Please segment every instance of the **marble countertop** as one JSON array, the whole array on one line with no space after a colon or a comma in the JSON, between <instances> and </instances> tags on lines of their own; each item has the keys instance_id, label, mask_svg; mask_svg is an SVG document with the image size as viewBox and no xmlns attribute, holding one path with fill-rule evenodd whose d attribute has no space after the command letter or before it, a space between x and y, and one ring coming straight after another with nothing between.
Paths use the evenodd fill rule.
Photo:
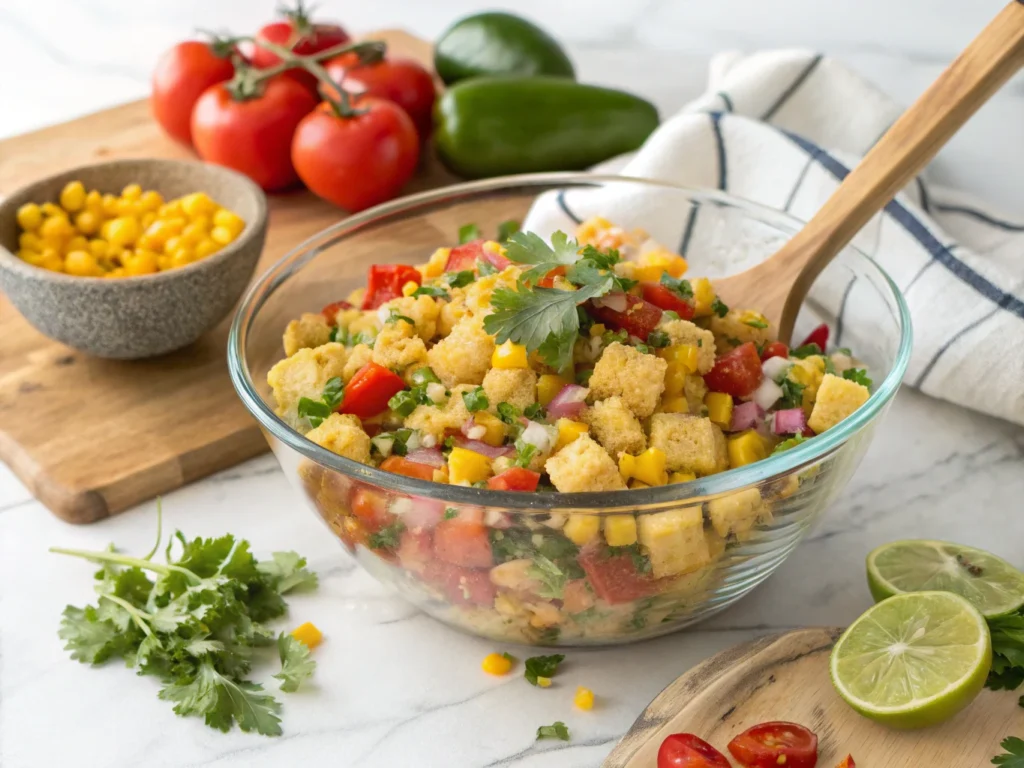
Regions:
<instances>
[{"instance_id":1,"label":"marble countertop","mask_svg":"<svg viewBox=\"0 0 1024 768\"><path fill-rule=\"evenodd\" d=\"M495 646L449 630L396 599L358 568L294 497L272 456L265 456L171 494L164 499L165 522L193 536L234 532L250 539L257 554L289 548L307 555L323 580L318 593L294 597L289 625L312 619L325 633L314 687L284 699L284 736L276 739L212 731L195 720L178 718L156 696L156 684L116 664L92 670L68 660L55 631L63 605L91 601L90 565L46 553L52 544L97 549L112 541L132 552L150 548L155 524L152 504L89 527L72 527L58 521L0 464L0 764L7 768L35 766L275 766L287 763L377 767L417 764L417 768L507 766L535 768L597 766L655 693L695 663L737 642L798 626L847 624L869 604L862 559L873 546L892 539L924 536L960 540L1012 558L1024 532L1019 500L1024 496L1024 431L905 390L898 396L857 474L818 527L769 582L732 609L685 633L621 649L568 651L569 662L551 690L533 689L518 677L490 678L479 671L479 660ZM637 89L669 113L701 91L709 55L723 48L810 46L841 57L904 101L913 99L1002 4L1002 0L867 0L831 3L826 17L815 0L718 0L714 3L521 0L515 7L565 36L584 79ZM4 97L0 136L11 135L145 95L149 69L160 51L195 27L249 29L270 16L274 0L150 0L35 0L0 6L0 90ZM1018 77L941 154L934 177L1000 202L1009 212L1024 210L1024 147L1018 137L1024 118L1024 82ZM357 32L396 26L431 36L461 14L484 6L477 0L392 0L354 5L333 0L321 4ZM537 725L563 719L574 732L571 743L534 742ZM577 684L594 689L599 705L590 713L574 710L571 700Z\"/></svg>"}]
</instances>

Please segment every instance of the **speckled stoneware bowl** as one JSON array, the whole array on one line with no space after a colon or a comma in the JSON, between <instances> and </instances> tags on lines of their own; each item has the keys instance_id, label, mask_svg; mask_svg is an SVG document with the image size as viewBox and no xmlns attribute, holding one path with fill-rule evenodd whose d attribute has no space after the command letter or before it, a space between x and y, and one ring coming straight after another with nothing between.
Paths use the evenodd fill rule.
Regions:
<instances>
[{"instance_id":1,"label":"speckled stoneware bowl","mask_svg":"<svg viewBox=\"0 0 1024 768\"><path fill-rule=\"evenodd\" d=\"M190 344L221 321L231 311L251 277L264 245L267 223L267 200L257 185L234 171L198 162L142 159L115 161L77 168L36 182L15 192L0 203L0 290L39 332L84 352L104 358L135 359L163 354ZM15 255L19 232L15 211L24 203L56 201L66 182L78 179L89 189L118 194L127 184L138 183L145 189L157 189L167 200L201 190L221 205L235 211L247 224L236 240L218 252L187 267L149 275L117 279L73 277L29 265Z\"/></svg>"}]
</instances>

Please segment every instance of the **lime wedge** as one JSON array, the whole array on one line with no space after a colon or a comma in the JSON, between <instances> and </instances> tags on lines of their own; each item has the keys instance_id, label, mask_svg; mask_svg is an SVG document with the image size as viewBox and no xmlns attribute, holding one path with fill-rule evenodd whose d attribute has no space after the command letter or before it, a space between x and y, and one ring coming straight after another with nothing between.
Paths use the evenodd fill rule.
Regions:
<instances>
[{"instance_id":1,"label":"lime wedge","mask_svg":"<svg viewBox=\"0 0 1024 768\"><path fill-rule=\"evenodd\" d=\"M833 684L840 696L858 712L871 720L897 728L915 728L931 726L947 720L971 702L983 688L992 663L991 640L986 620L971 603L954 593L933 591L897 595L873 606L845 631L831 652L830 669Z\"/></svg>"},{"instance_id":2,"label":"lime wedge","mask_svg":"<svg viewBox=\"0 0 1024 768\"><path fill-rule=\"evenodd\" d=\"M923 540L896 541L877 548L868 555L867 568L869 587L876 602L896 594L935 590L952 592L966 598L988 619L1017 611L1024 603L1024 574L1002 559L982 550L946 542Z\"/></svg>"}]
</instances>

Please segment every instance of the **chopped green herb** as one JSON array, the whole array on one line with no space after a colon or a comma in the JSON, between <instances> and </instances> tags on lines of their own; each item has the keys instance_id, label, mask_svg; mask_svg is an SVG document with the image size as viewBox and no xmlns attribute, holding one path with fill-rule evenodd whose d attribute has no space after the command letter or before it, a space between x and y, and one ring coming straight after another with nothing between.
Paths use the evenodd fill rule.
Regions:
<instances>
[{"instance_id":1,"label":"chopped green herb","mask_svg":"<svg viewBox=\"0 0 1024 768\"><path fill-rule=\"evenodd\" d=\"M375 339L375 335L368 331L363 331L351 334L347 328L337 326L331 329L330 341L340 343L347 347L353 347L362 344L372 345Z\"/></svg>"},{"instance_id":2,"label":"chopped green herb","mask_svg":"<svg viewBox=\"0 0 1024 768\"><path fill-rule=\"evenodd\" d=\"M482 236L481 232L478 226L473 223L469 223L460 227L458 231L458 240L460 245L468 243L481 238Z\"/></svg>"},{"instance_id":3,"label":"chopped green herb","mask_svg":"<svg viewBox=\"0 0 1024 768\"><path fill-rule=\"evenodd\" d=\"M408 323L413 326L415 326L415 321L407 316L401 314L395 309L391 307L386 323L395 323L399 321L403 321Z\"/></svg>"},{"instance_id":4,"label":"chopped green herb","mask_svg":"<svg viewBox=\"0 0 1024 768\"><path fill-rule=\"evenodd\" d=\"M646 344L642 343L635 344L635 349L639 352L643 354L653 354L652 348Z\"/></svg>"},{"instance_id":5,"label":"chopped green herb","mask_svg":"<svg viewBox=\"0 0 1024 768\"><path fill-rule=\"evenodd\" d=\"M479 386L474 389L462 394L463 400L468 410L472 413L477 411L486 410L489 406L489 401L482 386Z\"/></svg>"},{"instance_id":6,"label":"chopped green herb","mask_svg":"<svg viewBox=\"0 0 1024 768\"><path fill-rule=\"evenodd\" d=\"M444 512L443 518L446 520L455 519L458 515L458 509L451 507L447 507Z\"/></svg>"},{"instance_id":7,"label":"chopped green herb","mask_svg":"<svg viewBox=\"0 0 1024 768\"><path fill-rule=\"evenodd\" d=\"M729 307L716 296L711 305L712 312L721 318L725 317L729 311Z\"/></svg>"},{"instance_id":8,"label":"chopped green herb","mask_svg":"<svg viewBox=\"0 0 1024 768\"><path fill-rule=\"evenodd\" d=\"M532 403L525 408L523 414L527 419L534 420L545 419L547 415L546 409L538 403Z\"/></svg>"},{"instance_id":9,"label":"chopped green herb","mask_svg":"<svg viewBox=\"0 0 1024 768\"><path fill-rule=\"evenodd\" d=\"M741 346L743 342L739 339L735 337L726 337L726 342L731 346L736 347Z\"/></svg>"},{"instance_id":10,"label":"chopped green herb","mask_svg":"<svg viewBox=\"0 0 1024 768\"><path fill-rule=\"evenodd\" d=\"M310 424L315 428L319 426L325 419L329 417L331 410L326 404L320 401L315 401L309 398L303 397L299 401L297 407L297 412L299 417L307 418Z\"/></svg>"},{"instance_id":11,"label":"chopped green herb","mask_svg":"<svg viewBox=\"0 0 1024 768\"><path fill-rule=\"evenodd\" d=\"M441 383L440 380L435 373L430 367L424 366L417 369L411 374L411 378L414 385L423 385L431 383Z\"/></svg>"},{"instance_id":12,"label":"chopped green herb","mask_svg":"<svg viewBox=\"0 0 1024 768\"><path fill-rule=\"evenodd\" d=\"M848 357L852 357L852 352L850 348L846 347L841 347L835 349L833 354L842 354Z\"/></svg>"},{"instance_id":13,"label":"chopped green herb","mask_svg":"<svg viewBox=\"0 0 1024 768\"><path fill-rule=\"evenodd\" d=\"M513 220L507 220L499 223L497 230L497 238L498 242L504 244L513 235L520 231L521 225L519 221Z\"/></svg>"},{"instance_id":14,"label":"chopped green herb","mask_svg":"<svg viewBox=\"0 0 1024 768\"><path fill-rule=\"evenodd\" d=\"M506 245L508 258L515 263L534 265L531 269L523 273L521 280L527 284L535 283L542 279L551 271L561 266L572 266L580 257L579 252L580 248L576 240L570 240L564 232L556 231L551 237L550 247L538 234L520 231L510 237Z\"/></svg>"},{"instance_id":15,"label":"chopped green herb","mask_svg":"<svg viewBox=\"0 0 1024 768\"><path fill-rule=\"evenodd\" d=\"M1006 768L1024 768L1024 740L1017 737L1008 737L999 744L1006 753L994 757L991 762L996 765L1003 766Z\"/></svg>"},{"instance_id":16,"label":"chopped green herb","mask_svg":"<svg viewBox=\"0 0 1024 768\"><path fill-rule=\"evenodd\" d=\"M665 310L662 314L662 318L667 321L675 321L681 319L680 315L676 312L671 310Z\"/></svg>"},{"instance_id":17,"label":"chopped green herb","mask_svg":"<svg viewBox=\"0 0 1024 768\"><path fill-rule=\"evenodd\" d=\"M799 445L809 439L800 434L797 434L780 443L774 448L772 455L779 454Z\"/></svg>"},{"instance_id":18,"label":"chopped green herb","mask_svg":"<svg viewBox=\"0 0 1024 768\"><path fill-rule=\"evenodd\" d=\"M480 259L476 261L478 273L481 277L496 274L499 270L488 261Z\"/></svg>"},{"instance_id":19,"label":"chopped green herb","mask_svg":"<svg viewBox=\"0 0 1024 768\"><path fill-rule=\"evenodd\" d=\"M514 665L518 659L507 652L504 652L500 655Z\"/></svg>"},{"instance_id":20,"label":"chopped green herb","mask_svg":"<svg viewBox=\"0 0 1024 768\"><path fill-rule=\"evenodd\" d=\"M562 599L564 595L564 589L567 579L565 574L552 560L542 555L538 554L533 557L533 565L528 569L528 573L541 584L537 591L538 596L550 599Z\"/></svg>"},{"instance_id":21,"label":"chopped green herb","mask_svg":"<svg viewBox=\"0 0 1024 768\"><path fill-rule=\"evenodd\" d=\"M515 458L514 458L511 466L523 468L528 468L537 450L536 446L532 444L517 440L515 444L516 450Z\"/></svg>"},{"instance_id":22,"label":"chopped green herb","mask_svg":"<svg viewBox=\"0 0 1024 768\"><path fill-rule=\"evenodd\" d=\"M413 297L426 296L446 299L450 299L450 294L442 288L435 286L429 286L421 285L411 294Z\"/></svg>"},{"instance_id":23,"label":"chopped green herb","mask_svg":"<svg viewBox=\"0 0 1024 768\"><path fill-rule=\"evenodd\" d=\"M408 452L407 442L413 434L413 430L405 428L397 429L393 434L393 441L392 453L398 456L405 456Z\"/></svg>"},{"instance_id":24,"label":"chopped green herb","mask_svg":"<svg viewBox=\"0 0 1024 768\"><path fill-rule=\"evenodd\" d=\"M865 387L870 389L872 385L872 379L868 377L865 369L860 369L852 368L844 371L842 375L844 379L852 381Z\"/></svg>"},{"instance_id":25,"label":"chopped green herb","mask_svg":"<svg viewBox=\"0 0 1024 768\"><path fill-rule=\"evenodd\" d=\"M834 363L830 357L823 357L824 363L824 372L828 374L837 375L837 370Z\"/></svg>"},{"instance_id":26,"label":"chopped green herb","mask_svg":"<svg viewBox=\"0 0 1024 768\"><path fill-rule=\"evenodd\" d=\"M443 279L450 287L455 288L463 287L475 281L475 273L471 270L464 270L462 271L446 273Z\"/></svg>"},{"instance_id":27,"label":"chopped green herb","mask_svg":"<svg viewBox=\"0 0 1024 768\"><path fill-rule=\"evenodd\" d=\"M405 531L405 526L403 522L398 520L372 534L368 538L367 543L371 549L388 549L393 550L397 548L399 544L401 535Z\"/></svg>"},{"instance_id":28,"label":"chopped green herb","mask_svg":"<svg viewBox=\"0 0 1024 768\"><path fill-rule=\"evenodd\" d=\"M404 418L409 416L419 404L419 398L414 390L407 389L397 393L389 399L388 404L389 408Z\"/></svg>"},{"instance_id":29,"label":"chopped green herb","mask_svg":"<svg viewBox=\"0 0 1024 768\"><path fill-rule=\"evenodd\" d=\"M570 741L570 732L566 725L561 721L557 721L551 725L538 727L537 734L537 740L552 738L556 738L565 741Z\"/></svg>"},{"instance_id":30,"label":"chopped green herb","mask_svg":"<svg viewBox=\"0 0 1024 768\"><path fill-rule=\"evenodd\" d=\"M687 280L680 278L678 279L673 277L667 272L663 272L660 279L660 283L682 299L692 299L694 295L691 283Z\"/></svg>"},{"instance_id":31,"label":"chopped green herb","mask_svg":"<svg viewBox=\"0 0 1024 768\"><path fill-rule=\"evenodd\" d=\"M588 386L589 382L594 370L593 368L584 368L577 371L575 376L577 384L584 386Z\"/></svg>"},{"instance_id":32,"label":"chopped green herb","mask_svg":"<svg viewBox=\"0 0 1024 768\"><path fill-rule=\"evenodd\" d=\"M742 321L747 326L759 329L763 329L768 328L768 323L764 321L757 318L749 318Z\"/></svg>"},{"instance_id":33,"label":"chopped green herb","mask_svg":"<svg viewBox=\"0 0 1024 768\"><path fill-rule=\"evenodd\" d=\"M635 543L631 545L615 547L607 546L607 552L609 556L627 555L630 557L637 572L643 574L651 573L652 567L649 557L642 552L639 543Z\"/></svg>"},{"instance_id":34,"label":"chopped green herb","mask_svg":"<svg viewBox=\"0 0 1024 768\"><path fill-rule=\"evenodd\" d=\"M801 406L806 385L797 382L789 378L784 378L780 384L783 394L782 398L779 402L779 410L795 408Z\"/></svg>"},{"instance_id":35,"label":"chopped green herb","mask_svg":"<svg viewBox=\"0 0 1024 768\"><path fill-rule=\"evenodd\" d=\"M655 348L661 348L669 346L671 343L671 338L666 332L656 329L648 333L647 344L648 345Z\"/></svg>"},{"instance_id":36,"label":"chopped green herb","mask_svg":"<svg viewBox=\"0 0 1024 768\"><path fill-rule=\"evenodd\" d=\"M538 677L550 678L554 676L560 664L564 661L565 657L563 654L555 654L551 655L531 657L525 660L525 665L524 676L527 681L536 686Z\"/></svg>"},{"instance_id":37,"label":"chopped green herb","mask_svg":"<svg viewBox=\"0 0 1024 768\"><path fill-rule=\"evenodd\" d=\"M447 436L442 443L443 449L449 450L449 451L455 447L455 438L452 436Z\"/></svg>"},{"instance_id":38,"label":"chopped green herb","mask_svg":"<svg viewBox=\"0 0 1024 768\"><path fill-rule=\"evenodd\" d=\"M507 402L502 402L497 404L496 408L499 419L509 425L518 425L518 419L520 415L519 409Z\"/></svg>"},{"instance_id":39,"label":"chopped green herb","mask_svg":"<svg viewBox=\"0 0 1024 768\"><path fill-rule=\"evenodd\" d=\"M281 671L272 677L281 680L280 689L286 692L296 692L303 682L311 677L316 667L316 663L311 657L310 647L289 634L282 633L278 636L277 645L282 666Z\"/></svg>"},{"instance_id":40,"label":"chopped green herb","mask_svg":"<svg viewBox=\"0 0 1024 768\"><path fill-rule=\"evenodd\" d=\"M811 342L811 343L803 345L791 350L789 356L798 359L804 359L813 355L822 355L822 348L816 342Z\"/></svg>"},{"instance_id":41,"label":"chopped green herb","mask_svg":"<svg viewBox=\"0 0 1024 768\"><path fill-rule=\"evenodd\" d=\"M607 330L601 335L602 344L606 346L614 343L627 344L630 335L624 328L617 331Z\"/></svg>"},{"instance_id":42,"label":"chopped green herb","mask_svg":"<svg viewBox=\"0 0 1024 768\"><path fill-rule=\"evenodd\" d=\"M988 622L992 638L993 656L992 667L986 683L987 687L994 690L1014 690L1024 683L1024 614L1019 612L1005 616L989 619Z\"/></svg>"},{"instance_id":43,"label":"chopped green herb","mask_svg":"<svg viewBox=\"0 0 1024 768\"><path fill-rule=\"evenodd\" d=\"M343 396L344 385L340 377L333 377L325 383L322 395L323 401L332 411L342 402Z\"/></svg>"}]
</instances>

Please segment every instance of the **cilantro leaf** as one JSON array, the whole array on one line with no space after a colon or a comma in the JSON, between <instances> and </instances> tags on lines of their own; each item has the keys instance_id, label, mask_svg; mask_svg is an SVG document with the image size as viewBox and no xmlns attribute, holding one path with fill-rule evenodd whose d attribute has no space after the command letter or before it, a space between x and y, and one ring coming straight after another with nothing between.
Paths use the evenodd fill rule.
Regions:
<instances>
[{"instance_id":1,"label":"cilantro leaf","mask_svg":"<svg viewBox=\"0 0 1024 768\"><path fill-rule=\"evenodd\" d=\"M450 287L454 288L463 287L475 281L476 276L472 270L462 270L462 271L446 273L443 279Z\"/></svg>"},{"instance_id":2,"label":"cilantro leaf","mask_svg":"<svg viewBox=\"0 0 1024 768\"><path fill-rule=\"evenodd\" d=\"M175 702L174 711L180 715L203 715L207 725L226 732L235 721L243 731L255 731L264 735L280 735L280 705L272 696L262 693L262 686L248 681L231 679L216 670L211 660L207 658L202 661L194 677L165 686L158 694L160 698Z\"/></svg>"},{"instance_id":3,"label":"cilantro leaf","mask_svg":"<svg viewBox=\"0 0 1024 768\"><path fill-rule=\"evenodd\" d=\"M388 400L388 408L404 417L408 417L420 403L420 398L415 388L399 391Z\"/></svg>"},{"instance_id":4,"label":"cilantro leaf","mask_svg":"<svg viewBox=\"0 0 1024 768\"><path fill-rule=\"evenodd\" d=\"M646 341L647 345L656 348L661 348L669 346L671 343L671 339L667 333L661 330L655 329L650 332Z\"/></svg>"},{"instance_id":5,"label":"cilantro leaf","mask_svg":"<svg viewBox=\"0 0 1024 768\"><path fill-rule=\"evenodd\" d=\"M526 443L518 439L515 444L516 450L516 455L512 462L512 466L522 468L528 468L537 450L536 446L530 443Z\"/></svg>"},{"instance_id":6,"label":"cilantro leaf","mask_svg":"<svg viewBox=\"0 0 1024 768\"><path fill-rule=\"evenodd\" d=\"M538 403L533 403L524 408L523 415L530 420L546 419L547 415L546 409Z\"/></svg>"},{"instance_id":7,"label":"cilantro leaf","mask_svg":"<svg viewBox=\"0 0 1024 768\"><path fill-rule=\"evenodd\" d=\"M779 409L782 410L799 407L802 403L803 393L807 386L786 377L780 384L783 393L783 397L779 402Z\"/></svg>"},{"instance_id":8,"label":"cilantro leaf","mask_svg":"<svg viewBox=\"0 0 1024 768\"><path fill-rule=\"evenodd\" d=\"M528 568L528 574L541 583L541 587L536 591L539 596L551 599L562 599L567 578L565 574L553 561L538 553L533 559L533 565Z\"/></svg>"},{"instance_id":9,"label":"cilantro leaf","mask_svg":"<svg viewBox=\"0 0 1024 768\"><path fill-rule=\"evenodd\" d=\"M411 294L413 297L426 296L438 298L442 298L446 300L450 299L449 293L442 288L435 286L429 286L421 285Z\"/></svg>"},{"instance_id":10,"label":"cilantro leaf","mask_svg":"<svg viewBox=\"0 0 1024 768\"><path fill-rule=\"evenodd\" d=\"M524 283L535 283L544 277L552 270L560 266L572 266L579 258L579 244L574 240L570 240L564 232L556 231L551 237L550 247L538 234L520 231L511 236L506 244L507 257L514 263L534 265L532 269L525 272L521 278Z\"/></svg>"},{"instance_id":11,"label":"cilantro leaf","mask_svg":"<svg viewBox=\"0 0 1024 768\"><path fill-rule=\"evenodd\" d=\"M744 324L757 329L764 329L769 327L767 322L758 318L754 317L750 317L742 321Z\"/></svg>"},{"instance_id":12,"label":"cilantro leaf","mask_svg":"<svg viewBox=\"0 0 1024 768\"><path fill-rule=\"evenodd\" d=\"M592 376L594 369L592 368L584 368L577 371L575 377L576 383L582 386L588 386L591 375Z\"/></svg>"},{"instance_id":13,"label":"cilantro leaf","mask_svg":"<svg viewBox=\"0 0 1024 768\"><path fill-rule=\"evenodd\" d=\"M729 307L716 296L711 305L712 312L722 319L729 313Z\"/></svg>"},{"instance_id":14,"label":"cilantro leaf","mask_svg":"<svg viewBox=\"0 0 1024 768\"><path fill-rule=\"evenodd\" d=\"M282 666L281 671L272 677L281 680L280 690L287 692L296 692L301 685L303 681L311 677L316 667L316 662L311 657L310 647L289 634L281 633L278 638L277 645Z\"/></svg>"},{"instance_id":15,"label":"cilantro leaf","mask_svg":"<svg viewBox=\"0 0 1024 768\"><path fill-rule=\"evenodd\" d=\"M405 531L405 526L403 522L398 520L370 535L367 540L368 546L372 549L388 549L393 550L398 547L401 534Z\"/></svg>"},{"instance_id":16,"label":"cilantro leaf","mask_svg":"<svg viewBox=\"0 0 1024 768\"><path fill-rule=\"evenodd\" d=\"M996 765L1006 766L1006 768L1024 768L1024 740L1017 737L1008 737L1002 741L1000 745L1006 753L994 757L991 762Z\"/></svg>"},{"instance_id":17,"label":"cilantro leaf","mask_svg":"<svg viewBox=\"0 0 1024 768\"><path fill-rule=\"evenodd\" d=\"M507 402L499 402L496 407L497 413L500 420L505 423L513 426L518 425L518 420L521 414L518 408Z\"/></svg>"},{"instance_id":18,"label":"cilantro leaf","mask_svg":"<svg viewBox=\"0 0 1024 768\"><path fill-rule=\"evenodd\" d=\"M305 558L292 551L280 551L272 553L272 561L263 561L258 563L257 567L260 572L278 592L283 594L296 589L312 589L318 587L318 578L316 573L310 571L306 568L307 562Z\"/></svg>"},{"instance_id":19,"label":"cilantro leaf","mask_svg":"<svg viewBox=\"0 0 1024 768\"><path fill-rule=\"evenodd\" d=\"M64 610L58 635L66 642L64 649L71 652L71 658L80 662L99 665L117 653L118 628L110 620L102 620L93 606L87 606L84 610L70 605Z\"/></svg>"},{"instance_id":20,"label":"cilantro leaf","mask_svg":"<svg viewBox=\"0 0 1024 768\"><path fill-rule=\"evenodd\" d=\"M482 386L479 386L474 389L461 394L468 411L471 413L478 411L485 410L489 407L489 401Z\"/></svg>"},{"instance_id":21,"label":"cilantro leaf","mask_svg":"<svg viewBox=\"0 0 1024 768\"><path fill-rule=\"evenodd\" d=\"M813 355L822 355L822 348L816 342L811 342L811 343L803 345L791 350L789 356L798 359L804 359Z\"/></svg>"},{"instance_id":22,"label":"cilantro leaf","mask_svg":"<svg viewBox=\"0 0 1024 768\"><path fill-rule=\"evenodd\" d=\"M799 433L778 444L772 452L772 455L784 452L800 444L808 439Z\"/></svg>"},{"instance_id":23,"label":"cilantro leaf","mask_svg":"<svg viewBox=\"0 0 1024 768\"><path fill-rule=\"evenodd\" d=\"M495 274L499 271L495 266L486 260L478 259L476 263L477 269L481 277Z\"/></svg>"},{"instance_id":24,"label":"cilantro leaf","mask_svg":"<svg viewBox=\"0 0 1024 768\"><path fill-rule=\"evenodd\" d=\"M410 326L415 326L415 321L410 317L400 314L397 309L392 307L389 311L389 314L385 322L389 324L396 323L400 321L407 322Z\"/></svg>"},{"instance_id":25,"label":"cilantro leaf","mask_svg":"<svg viewBox=\"0 0 1024 768\"><path fill-rule=\"evenodd\" d=\"M560 372L567 369L571 366L573 358L573 352L578 335L578 331L568 331L561 334L552 334L539 346L537 351L546 363Z\"/></svg>"},{"instance_id":26,"label":"cilantro leaf","mask_svg":"<svg viewBox=\"0 0 1024 768\"><path fill-rule=\"evenodd\" d=\"M469 223L460 227L458 231L458 241L460 245L468 243L481 238L482 234L478 226L474 223Z\"/></svg>"},{"instance_id":27,"label":"cilantro leaf","mask_svg":"<svg viewBox=\"0 0 1024 768\"><path fill-rule=\"evenodd\" d=\"M681 278L674 278L667 272L663 272L660 279L660 283L682 299L689 299L693 298L694 294L692 287L689 281Z\"/></svg>"},{"instance_id":28,"label":"cilantro leaf","mask_svg":"<svg viewBox=\"0 0 1024 768\"><path fill-rule=\"evenodd\" d=\"M297 410L298 416L306 418L314 428L320 426L321 423L330 416L331 410L326 404L320 401L315 401L306 397L301 397L298 403Z\"/></svg>"},{"instance_id":29,"label":"cilantro leaf","mask_svg":"<svg viewBox=\"0 0 1024 768\"><path fill-rule=\"evenodd\" d=\"M524 678L533 685L537 686L539 677L552 678L560 665L566 657L562 654L554 654L552 655L531 657L525 660Z\"/></svg>"},{"instance_id":30,"label":"cilantro leaf","mask_svg":"<svg viewBox=\"0 0 1024 768\"><path fill-rule=\"evenodd\" d=\"M499 243L504 243L513 235L520 231L521 223L515 220L507 220L499 223L497 230L497 239Z\"/></svg>"},{"instance_id":31,"label":"cilantro leaf","mask_svg":"<svg viewBox=\"0 0 1024 768\"><path fill-rule=\"evenodd\" d=\"M872 385L872 379L868 377L865 369L852 368L843 371L842 377L847 380L853 381L858 384L870 389Z\"/></svg>"},{"instance_id":32,"label":"cilantro leaf","mask_svg":"<svg viewBox=\"0 0 1024 768\"><path fill-rule=\"evenodd\" d=\"M545 726L540 726L537 731L537 740L552 738L556 738L565 741L570 741L570 735L569 730L563 721L557 721L551 725Z\"/></svg>"},{"instance_id":33,"label":"cilantro leaf","mask_svg":"<svg viewBox=\"0 0 1024 768\"><path fill-rule=\"evenodd\" d=\"M333 377L326 382L322 394L322 400L332 412L341 402L343 397L344 384L340 377Z\"/></svg>"},{"instance_id":34,"label":"cilantro leaf","mask_svg":"<svg viewBox=\"0 0 1024 768\"><path fill-rule=\"evenodd\" d=\"M457 508L452 507L446 507L443 515L443 519L448 520L452 519L457 518L459 513Z\"/></svg>"}]
</instances>

